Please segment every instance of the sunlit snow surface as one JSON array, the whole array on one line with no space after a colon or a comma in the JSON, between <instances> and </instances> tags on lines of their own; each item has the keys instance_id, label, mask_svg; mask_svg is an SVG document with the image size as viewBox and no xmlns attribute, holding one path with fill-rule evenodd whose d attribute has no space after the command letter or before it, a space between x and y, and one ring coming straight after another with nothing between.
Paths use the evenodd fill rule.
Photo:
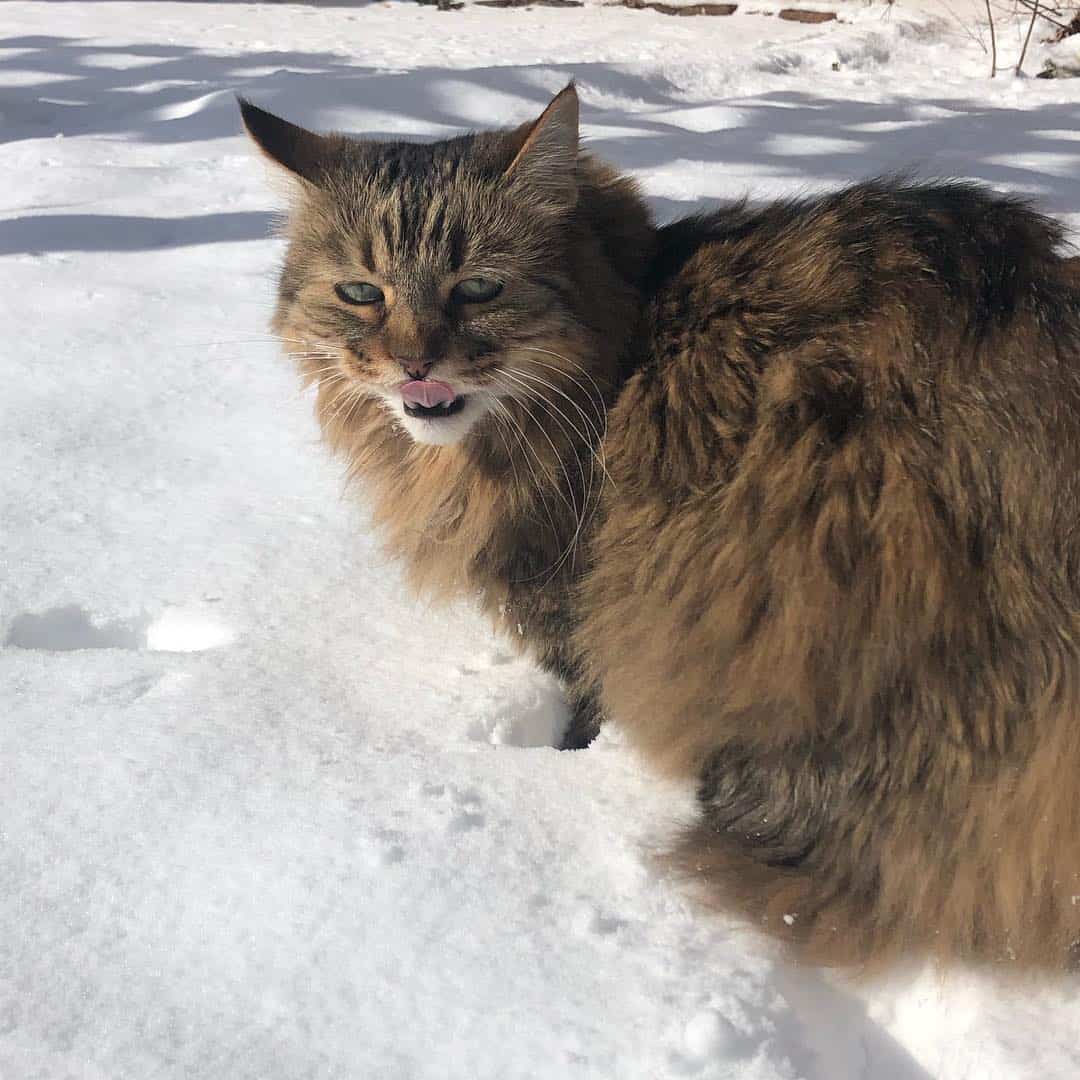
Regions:
<instances>
[{"instance_id":1,"label":"sunlit snow surface","mask_svg":"<svg viewBox=\"0 0 1080 1080\"><path fill-rule=\"evenodd\" d=\"M310 126L416 138L525 119L571 76L578 80L590 146L639 176L663 218L729 196L776 197L901 168L972 177L1035 196L1074 226L1080 219L1080 83L985 78L989 62L974 37L937 7L964 11L982 4L839 4L846 21L814 27L743 12L731 18L676 18L619 9L442 12L414 5L41 2L0 4L0 563L0 1077L4 1080L440 1080L737 1078L741 1080L1060 1080L1080 1076L1079 981L1017 987L967 974L906 971L866 988L782 964L751 934L696 911L649 859L692 808L690 793L654 782L610 731L586 753L551 750L565 717L557 690L466 610L437 611L409 599L318 442L310 405L265 332L280 244L268 237L278 196L238 132L234 90ZM1017 33L1003 26L998 47L1016 52Z\"/></svg>"}]
</instances>

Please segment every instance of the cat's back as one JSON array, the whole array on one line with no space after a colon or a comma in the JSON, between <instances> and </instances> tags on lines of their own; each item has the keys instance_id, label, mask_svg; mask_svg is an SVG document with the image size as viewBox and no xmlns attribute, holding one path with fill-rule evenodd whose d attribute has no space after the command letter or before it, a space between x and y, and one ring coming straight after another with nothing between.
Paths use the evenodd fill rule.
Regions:
<instances>
[{"instance_id":1,"label":"cat's back","mask_svg":"<svg viewBox=\"0 0 1080 1080\"><path fill-rule=\"evenodd\" d=\"M917 184L876 180L822 196L751 209L742 205L661 228L650 284L649 355L628 387L619 410L650 417L667 451L666 478L680 459L693 476L736 453L766 413L788 409L791 433L819 422L834 439L860 420L889 413L939 423L942 407L979 399L987 409L1019 410L1040 424L1051 401L1055 420L1080 423L1077 375L1080 364L1080 272L1060 252L1063 228L1022 202L965 182ZM1075 404L1076 417L1061 414L1062 404Z\"/></svg>"},{"instance_id":2,"label":"cat's back","mask_svg":"<svg viewBox=\"0 0 1080 1080\"><path fill-rule=\"evenodd\" d=\"M688 326L723 334L751 354L760 354L822 336L837 340L892 318L925 337L950 325L974 337L1002 330L1027 307L1034 310L1076 288L1080 276L1060 254L1063 227L1019 200L964 182L918 184L875 180L817 197L775 203L756 211L741 205L706 216L692 217L661 229L651 285L656 315L655 334L661 350L669 349L673 334L685 339Z\"/></svg>"},{"instance_id":3,"label":"cat's back","mask_svg":"<svg viewBox=\"0 0 1080 1080\"><path fill-rule=\"evenodd\" d=\"M860 695L879 678L875 668L888 648L864 654L855 645L868 639L890 644L904 627L903 664L936 664L944 618L954 640L974 650L1001 633L1037 642L1080 629L1054 621L1080 598L1080 290L1080 276L1058 252L1062 229L1022 203L964 184L913 185L872 182L822 197L686 220L664 230L651 284L650 351L613 408L606 448L615 491L596 539L588 633L610 659L600 670L616 712L633 711L620 689L645 701L650 684L681 687L687 715L726 685L737 685L749 711L787 679L782 695L795 716L832 700L826 673L844 665ZM674 742L667 731L660 757L694 758L701 748ZM713 664L683 669L684 657L713 656ZM632 633L645 609L652 613L639 641ZM685 726L703 739L716 736L708 726ZM818 626L822 612L843 612L843 618Z\"/></svg>"}]
</instances>

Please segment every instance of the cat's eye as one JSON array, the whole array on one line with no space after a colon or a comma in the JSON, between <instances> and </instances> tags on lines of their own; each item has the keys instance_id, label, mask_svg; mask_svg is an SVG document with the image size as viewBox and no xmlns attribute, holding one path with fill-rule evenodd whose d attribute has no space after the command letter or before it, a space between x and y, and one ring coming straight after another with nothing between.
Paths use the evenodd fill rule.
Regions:
<instances>
[{"instance_id":1,"label":"cat's eye","mask_svg":"<svg viewBox=\"0 0 1080 1080\"><path fill-rule=\"evenodd\" d=\"M468 303L480 303L492 300L501 292L503 287L501 283L491 279L479 277L463 279L455 285L452 294L453 298L459 302Z\"/></svg>"},{"instance_id":2,"label":"cat's eye","mask_svg":"<svg viewBox=\"0 0 1080 1080\"><path fill-rule=\"evenodd\" d=\"M365 305L380 302L385 298L381 289L369 282L348 282L335 285L335 292L340 299L347 303L357 305Z\"/></svg>"}]
</instances>

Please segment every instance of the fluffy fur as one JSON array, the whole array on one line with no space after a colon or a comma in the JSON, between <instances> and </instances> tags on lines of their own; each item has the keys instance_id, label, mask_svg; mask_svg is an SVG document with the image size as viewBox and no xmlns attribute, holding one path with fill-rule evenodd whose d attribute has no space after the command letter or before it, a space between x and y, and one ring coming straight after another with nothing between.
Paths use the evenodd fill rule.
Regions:
<instances>
[{"instance_id":1,"label":"fluffy fur","mask_svg":"<svg viewBox=\"0 0 1080 1080\"><path fill-rule=\"evenodd\" d=\"M310 134L245 104L246 125L266 153L298 179L275 327L316 384L324 433L366 488L391 550L403 558L418 589L446 596L479 594L489 613L566 682L575 713L566 745L585 745L606 714L659 770L698 781L702 817L679 842L672 858L722 910L737 912L813 961L867 966L912 953L1028 967L1062 966L1080 935L1080 537L1080 274L1060 253L1061 229L1023 204L968 185L872 181L823 197L752 210L739 206L654 231L631 184L577 149L577 101L569 87L533 125L425 146L368 143ZM441 446L409 429L396 398L401 351L435 362L431 375L465 388L470 409ZM506 283L502 296L477 312L454 309L446 283L483 270ZM379 312L348 311L333 296L333 283L376 276L387 293Z\"/></svg>"}]
</instances>

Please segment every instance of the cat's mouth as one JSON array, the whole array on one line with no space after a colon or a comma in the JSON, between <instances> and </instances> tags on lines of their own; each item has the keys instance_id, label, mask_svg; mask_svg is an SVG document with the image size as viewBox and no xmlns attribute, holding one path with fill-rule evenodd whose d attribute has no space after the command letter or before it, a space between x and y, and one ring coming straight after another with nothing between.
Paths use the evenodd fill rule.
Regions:
<instances>
[{"instance_id":1,"label":"cat's mouth","mask_svg":"<svg viewBox=\"0 0 1080 1080\"><path fill-rule=\"evenodd\" d=\"M449 385L438 380L422 379L404 383L400 388L405 414L411 418L436 419L446 418L461 412L465 405L466 395L457 395Z\"/></svg>"},{"instance_id":2,"label":"cat's mouth","mask_svg":"<svg viewBox=\"0 0 1080 1080\"><path fill-rule=\"evenodd\" d=\"M404 408L406 415L415 418L435 419L448 417L460 413L465 406L465 395L460 395L448 402L434 406L428 406L405 403Z\"/></svg>"}]
</instances>

